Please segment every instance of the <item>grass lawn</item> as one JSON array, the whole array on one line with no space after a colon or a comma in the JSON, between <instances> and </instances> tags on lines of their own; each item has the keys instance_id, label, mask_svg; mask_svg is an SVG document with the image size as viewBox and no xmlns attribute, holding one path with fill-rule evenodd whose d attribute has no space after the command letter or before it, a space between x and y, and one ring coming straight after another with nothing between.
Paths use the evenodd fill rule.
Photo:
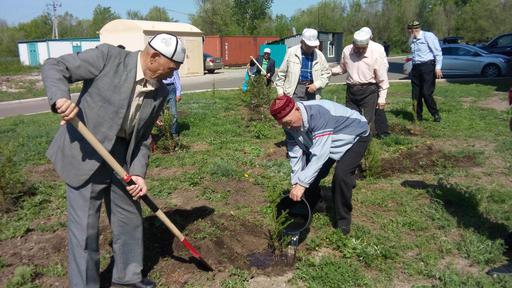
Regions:
<instances>
[{"instance_id":1,"label":"grass lawn","mask_svg":"<svg viewBox=\"0 0 512 288\"><path fill-rule=\"evenodd\" d=\"M490 278L484 271L507 261L503 239L512 226L512 136L507 127L511 112L506 109L506 87L499 85L440 83L436 90L436 97L443 121L435 124L425 110L424 122L412 123L410 84L391 84L387 114L393 135L383 140L374 139L366 159L370 176L357 182L353 197L353 231L347 238L331 227L329 213L314 214L309 234L299 247L296 262L292 267L276 266L259 268L248 264L244 253L254 252L255 247L265 247L265 233L272 224L272 204L289 186L289 168L283 148L276 144L285 139L282 130L273 123L247 122L247 114L238 91L217 91L189 94L179 104L182 150L166 155L155 153L150 160L148 179L150 193L206 257L220 269L212 273L198 272L195 267L168 257L180 253L179 243L165 240L170 236L159 223L146 208L145 232L154 243L147 248L151 257L145 257L146 272L163 287L249 287L275 287L279 281L301 287L512 287L512 278ZM18 197L16 210L2 215L0 221L0 286L19 287L25 285L48 286L52 283L66 283L66 257L63 245L55 247L49 243L65 239L65 186L58 180L44 156L44 152L58 127L58 117L48 113L0 119L0 145L20 168L25 181L23 197ZM331 86L324 90L324 98L344 102L345 86ZM101 268L106 268L109 261L109 233L103 233ZM327 190L331 182L327 178L322 184ZM103 216L103 232L108 226Z\"/></svg>"}]
</instances>

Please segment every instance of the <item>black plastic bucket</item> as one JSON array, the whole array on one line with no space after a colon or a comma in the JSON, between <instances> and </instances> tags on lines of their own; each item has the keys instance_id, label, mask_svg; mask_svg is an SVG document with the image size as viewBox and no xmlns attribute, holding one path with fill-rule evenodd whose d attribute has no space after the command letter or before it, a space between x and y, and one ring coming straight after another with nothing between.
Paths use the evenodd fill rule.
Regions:
<instances>
[{"instance_id":1,"label":"black plastic bucket","mask_svg":"<svg viewBox=\"0 0 512 288\"><path fill-rule=\"evenodd\" d=\"M308 227L311 221L311 211L310 207L308 203L304 198L299 201L294 201L287 195L281 198L281 199L277 205L277 217L280 217L283 213L287 212L287 219L292 221L283 229L283 233L289 235L297 235Z\"/></svg>"}]
</instances>

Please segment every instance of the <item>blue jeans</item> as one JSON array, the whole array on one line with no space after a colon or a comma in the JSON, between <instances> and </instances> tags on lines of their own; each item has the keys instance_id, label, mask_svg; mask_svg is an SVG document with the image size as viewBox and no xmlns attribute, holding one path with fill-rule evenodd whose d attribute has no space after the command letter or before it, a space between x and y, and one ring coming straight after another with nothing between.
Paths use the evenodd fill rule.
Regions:
<instances>
[{"instance_id":1,"label":"blue jeans","mask_svg":"<svg viewBox=\"0 0 512 288\"><path fill-rule=\"evenodd\" d=\"M177 117L178 119L177 110L176 89L175 85L167 85L168 91L169 89L169 94L166 100L167 104L169 108L169 112L171 113L172 117L172 121L170 129L171 133L173 136L177 136L179 134L178 131L178 126Z\"/></svg>"}]
</instances>

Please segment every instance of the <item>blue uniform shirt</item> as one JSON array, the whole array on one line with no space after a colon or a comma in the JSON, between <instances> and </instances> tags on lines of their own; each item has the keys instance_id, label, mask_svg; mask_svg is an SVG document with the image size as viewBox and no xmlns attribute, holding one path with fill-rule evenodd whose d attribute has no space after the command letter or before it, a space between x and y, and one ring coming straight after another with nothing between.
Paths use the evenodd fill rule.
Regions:
<instances>
[{"instance_id":1,"label":"blue uniform shirt","mask_svg":"<svg viewBox=\"0 0 512 288\"><path fill-rule=\"evenodd\" d=\"M413 64L417 64L425 62L432 60L435 60L436 65L436 69L441 69L442 65L442 51L440 47L438 39L433 33L425 31L420 31L418 38L412 38L410 42L412 57Z\"/></svg>"},{"instance_id":2,"label":"blue uniform shirt","mask_svg":"<svg viewBox=\"0 0 512 288\"><path fill-rule=\"evenodd\" d=\"M174 70L173 76L163 80L163 83L166 85L175 85L176 90L176 94L177 96L181 96L181 85L180 76L178 70L176 70L175 72Z\"/></svg>"}]
</instances>

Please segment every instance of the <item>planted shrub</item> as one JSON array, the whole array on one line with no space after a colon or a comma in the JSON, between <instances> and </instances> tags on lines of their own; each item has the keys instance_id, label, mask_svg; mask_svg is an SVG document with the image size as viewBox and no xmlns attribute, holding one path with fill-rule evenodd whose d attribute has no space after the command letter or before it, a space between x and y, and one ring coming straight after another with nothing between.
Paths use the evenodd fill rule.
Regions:
<instances>
[{"instance_id":1,"label":"planted shrub","mask_svg":"<svg viewBox=\"0 0 512 288\"><path fill-rule=\"evenodd\" d=\"M173 136L170 130L171 125L173 120L173 116L169 111L168 105L165 105L160 118L158 122L154 126L152 133L152 150L157 150L164 154L169 153L178 149L179 145L178 141Z\"/></svg>"},{"instance_id":2,"label":"planted shrub","mask_svg":"<svg viewBox=\"0 0 512 288\"><path fill-rule=\"evenodd\" d=\"M265 77L257 76L250 79L249 81L248 90L242 97L243 101L245 105L249 110L251 114L249 119L256 121L269 121L271 116L268 111L270 104L274 97L273 93L274 89L270 86L267 86Z\"/></svg>"}]
</instances>

